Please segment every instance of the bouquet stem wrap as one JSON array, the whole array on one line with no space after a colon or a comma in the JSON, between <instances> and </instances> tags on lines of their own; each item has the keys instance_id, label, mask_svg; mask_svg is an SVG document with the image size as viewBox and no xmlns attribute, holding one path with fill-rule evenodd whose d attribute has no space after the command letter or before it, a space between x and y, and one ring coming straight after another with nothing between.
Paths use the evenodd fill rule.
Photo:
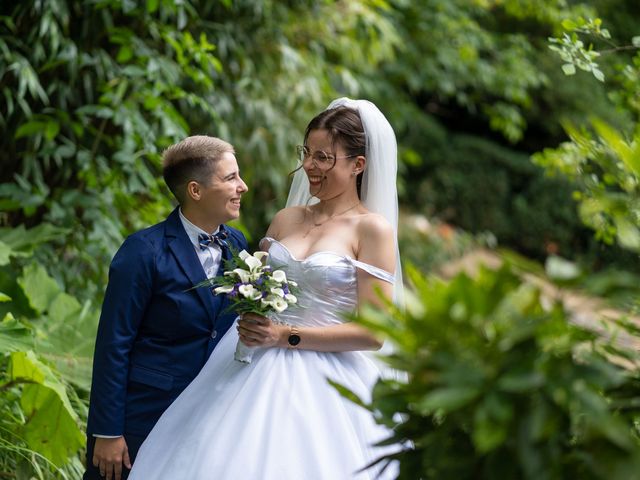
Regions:
<instances>
[{"instance_id":1,"label":"bouquet stem wrap","mask_svg":"<svg viewBox=\"0 0 640 480\"><path fill-rule=\"evenodd\" d=\"M246 363L248 364L252 362L254 351L259 347L253 347L245 345L242 341L238 340L235 351L234 355L234 359L239 362Z\"/></svg>"},{"instance_id":2,"label":"bouquet stem wrap","mask_svg":"<svg viewBox=\"0 0 640 480\"><path fill-rule=\"evenodd\" d=\"M238 340L237 343L234 355L234 360L244 363L249 364L252 362L253 354L259 347L255 347L249 346L245 344L240 340Z\"/></svg>"}]
</instances>

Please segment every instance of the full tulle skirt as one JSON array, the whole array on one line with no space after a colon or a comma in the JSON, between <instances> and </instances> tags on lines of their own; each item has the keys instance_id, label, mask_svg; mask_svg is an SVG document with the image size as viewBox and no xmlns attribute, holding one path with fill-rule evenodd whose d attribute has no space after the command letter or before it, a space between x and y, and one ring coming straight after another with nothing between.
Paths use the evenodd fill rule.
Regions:
<instances>
[{"instance_id":1,"label":"full tulle skirt","mask_svg":"<svg viewBox=\"0 0 640 480\"><path fill-rule=\"evenodd\" d=\"M232 360L238 336L235 328L231 328L219 344L199 375L164 414L141 448L133 468L130 480L186 479L191 480L342 480L391 479L397 476L397 465L392 465L379 476L379 468L362 469L382 455L397 449L392 447L373 447L375 443L388 437L391 432L376 423L371 413L345 398L329 383L329 379L347 387L367 402L370 397L370 390L380 374L377 367L366 354L359 352L330 353L276 348L257 349L251 364L245 364Z\"/></svg>"}]
</instances>

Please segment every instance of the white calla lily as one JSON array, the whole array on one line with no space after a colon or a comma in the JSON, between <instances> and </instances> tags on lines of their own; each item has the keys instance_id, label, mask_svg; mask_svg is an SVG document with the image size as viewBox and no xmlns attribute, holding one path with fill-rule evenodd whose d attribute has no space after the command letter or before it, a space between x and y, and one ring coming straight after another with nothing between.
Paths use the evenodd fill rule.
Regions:
<instances>
[{"instance_id":1,"label":"white calla lily","mask_svg":"<svg viewBox=\"0 0 640 480\"><path fill-rule=\"evenodd\" d=\"M244 261L247 257L251 256L246 250L242 250L238 255L239 258Z\"/></svg>"},{"instance_id":2,"label":"white calla lily","mask_svg":"<svg viewBox=\"0 0 640 480\"><path fill-rule=\"evenodd\" d=\"M274 287L270 289L270 292L275 295L282 298L283 297L285 296L284 290L281 288Z\"/></svg>"},{"instance_id":3,"label":"white calla lily","mask_svg":"<svg viewBox=\"0 0 640 480\"><path fill-rule=\"evenodd\" d=\"M288 303L282 298L276 298L272 303L273 308L279 313L287 309L288 305Z\"/></svg>"},{"instance_id":4,"label":"white calla lily","mask_svg":"<svg viewBox=\"0 0 640 480\"><path fill-rule=\"evenodd\" d=\"M238 290L241 295L252 300L256 300L262 297L262 293L251 284L246 284L240 286Z\"/></svg>"},{"instance_id":5,"label":"white calla lily","mask_svg":"<svg viewBox=\"0 0 640 480\"><path fill-rule=\"evenodd\" d=\"M280 270L275 270L272 274L272 278L276 281L281 283L285 283L286 281L286 275L284 271Z\"/></svg>"},{"instance_id":6,"label":"white calla lily","mask_svg":"<svg viewBox=\"0 0 640 480\"><path fill-rule=\"evenodd\" d=\"M262 261L269 256L268 252L262 251L257 251L252 255Z\"/></svg>"},{"instance_id":7,"label":"white calla lily","mask_svg":"<svg viewBox=\"0 0 640 480\"><path fill-rule=\"evenodd\" d=\"M242 269L237 268L232 271L241 279L239 280L243 283L249 283L250 279L250 272Z\"/></svg>"},{"instance_id":8,"label":"white calla lily","mask_svg":"<svg viewBox=\"0 0 640 480\"><path fill-rule=\"evenodd\" d=\"M229 285L225 286L221 286L214 289L215 294L223 294L230 293L232 290L233 292L234 287L233 285Z\"/></svg>"},{"instance_id":9,"label":"white calla lily","mask_svg":"<svg viewBox=\"0 0 640 480\"><path fill-rule=\"evenodd\" d=\"M291 294L286 294L285 296L284 294L284 298L289 304L293 304L297 303L297 298L295 295Z\"/></svg>"},{"instance_id":10,"label":"white calla lily","mask_svg":"<svg viewBox=\"0 0 640 480\"><path fill-rule=\"evenodd\" d=\"M243 259L245 264L249 267L252 272L262 266L262 261L254 256L249 256L244 259Z\"/></svg>"}]
</instances>

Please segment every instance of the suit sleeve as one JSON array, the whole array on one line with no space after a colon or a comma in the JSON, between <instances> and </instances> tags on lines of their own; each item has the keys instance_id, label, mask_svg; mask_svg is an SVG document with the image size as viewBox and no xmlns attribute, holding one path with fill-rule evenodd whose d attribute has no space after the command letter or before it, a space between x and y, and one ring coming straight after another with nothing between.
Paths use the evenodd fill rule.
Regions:
<instances>
[{"instance_id":1,"label":"suit sleeve","mask_svg":"<svg viewBox=\"0 0 640 480\"><path fill-rule=\"evenodd\" d=\"M108 282L98 328L94 357L88 433L109 436L118 436L124 434L124 417L129 369L129 357L141 322L152 295L155 266L154 252L152 246L141 237L129 237L117 252L110 266Z\"/></svg>"}]
</instances>

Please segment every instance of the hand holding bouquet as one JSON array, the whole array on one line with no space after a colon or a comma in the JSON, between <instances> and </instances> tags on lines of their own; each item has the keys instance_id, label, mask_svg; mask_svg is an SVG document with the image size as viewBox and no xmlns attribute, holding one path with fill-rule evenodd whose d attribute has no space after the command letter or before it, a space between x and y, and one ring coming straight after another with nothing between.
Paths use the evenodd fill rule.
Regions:
<instances>
[{"instance_id":1,"label":"hand holding bouquet","mask_svg":"<svg viewBox=\"0 0 640 480\"><path fill-rule=\"evenodd\" d=\"M216 295L225 294L232 301L228 309L233 310L240 314L253 313L263 316L268 317L275 312L279 313L287 309L289 305L297 303L297 298L294 294L297 285L294 281L287 280L285 272L279 269L273 270L271 266L264 264L268 256L268 252L258 251L252 255L244 250L234 255L231 260L225 262L225 271L223 275L208 279L200 283L195 287L213 287L213 291ZM246 363L251 363L253 352L256 347L249 347L238 340L234 359Z\"/></svg>"}]
</instances>

